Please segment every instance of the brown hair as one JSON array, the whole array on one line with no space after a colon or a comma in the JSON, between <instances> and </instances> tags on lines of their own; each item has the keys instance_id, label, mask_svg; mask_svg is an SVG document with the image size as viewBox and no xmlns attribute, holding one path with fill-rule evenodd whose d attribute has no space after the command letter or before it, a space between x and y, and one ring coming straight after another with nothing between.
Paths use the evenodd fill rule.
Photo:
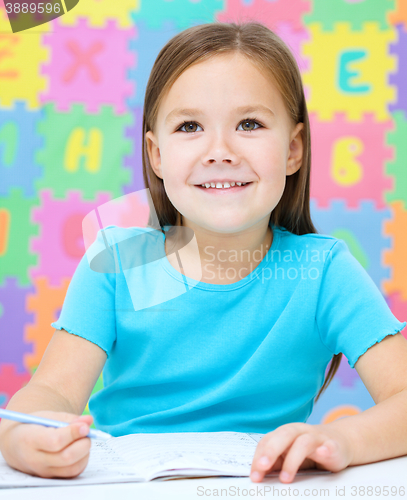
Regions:
<instances>
[{"instance_id":1,"label":"brown hair","mask_svg":"<svg viewBox=\"0 0 407 500\"><path fill-rule=\"evenodd\" d=\"M280 91L288 113L294 124L303 123L302 137L304 145L303 166L293 174L286 177L286 184L282 197L269 217L273 225L282 227L297 235L317 232L311 220L309 203L310 195L310 170L311 160L310 127L300 71L292 54L283 41L267 27L258 22L234 23L216 22L191 27L176 35L162 48L155 61L146 87L143 114L143 145L142 150L143 176L145 185L150 191L153 208L157 216L161 229L165 226L181 225L181 215L168 198L161 178L156 175L150 165L145 137L149 130L155 130L159 106L163 98L180 75L189 67L216 55L238 53L246 57L260 70L269 75ZM333 356L324 383L315 399L315 403L332 380L341 363L342 353ZM147 225L154 225L151 216Z\"/></svg>"}]
</instances>

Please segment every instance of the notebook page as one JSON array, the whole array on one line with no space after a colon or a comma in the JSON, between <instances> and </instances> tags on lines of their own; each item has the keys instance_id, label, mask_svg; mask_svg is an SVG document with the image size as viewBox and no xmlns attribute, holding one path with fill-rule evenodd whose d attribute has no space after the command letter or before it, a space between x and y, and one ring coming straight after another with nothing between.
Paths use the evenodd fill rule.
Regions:
<instances>
[{"instance_id":1,"label":"notebook page","mask_svg":"<svg viewBox=\"0 0 407 500\"><path fill-rule=\"evenodd\" d=\"M77 478L44 478L24 473L9 466L0 453L0 488L4 488L30 486L48 486L89 484L110 483L134 481L138 481L143 480L134 473L134 468L130 465L105 443L101 441L92 441L89 460L87 467Z\"/></svg>"},{"instance_id":2,"label":"notebook page","mask_svg":"<svg viewBox=\"0 0 407 500\"><path fill-rule=\"evenodd\" d=\"M108 440L107 444L129 463L133 465L137 474L148 477L161 471L170 470L176 474L177 469L185 469L196 468L202 470L223 472L232 475L249 475L252 461L257 444L255 440L243 433L224 431L226 432L197 432L175 433L145 433L133 434Z\"/></svg>"}]
</instances>

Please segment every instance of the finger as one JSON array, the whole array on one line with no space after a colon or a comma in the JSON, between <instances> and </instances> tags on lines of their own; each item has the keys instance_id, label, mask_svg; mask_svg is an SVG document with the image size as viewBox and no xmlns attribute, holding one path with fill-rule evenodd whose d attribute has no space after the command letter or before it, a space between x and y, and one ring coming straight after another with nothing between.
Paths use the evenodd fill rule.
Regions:
<instances>
[{"instance_id":1,"label":"finger","mask_svg":"<svg viewBox=\"0 0 407 500\"><path fill-rule=\"evenodd\" d=\"M71 465L64 467L50 467L44 468L37 473L42 477L49 478L72 478L77 476L82 473L85 469L88 463L89 459L89 455L87 455L81 459L77 462Z\"/></svg>"},{"instance_id":2,"label":"finger","mask_svg":"<svg viewBox=\"0 0 407 500\"><path fill-rule=\"evenodd\" d=\"M317 468L324 470L339 471L346 467L346 461L339 445L338 442L333 439L326 439L322 445L318 447L313 455L311 455L312 459L317 463Z\"/></svg>"},{"instance_id":3,"label":"finger","mask_svg":"<svg viewBox=\"0 0 407 500\"><path fill-rule=\"evenodd\" d=\"M301 465L308 456L313 456L316 449L321 448L325 441L325 438L318 434L304 433L295 440L286 456L281 469L280 478L280 482L288 483L292 481L299 469Z\"/></svg>"},{"instance_id":4,"label":"finger","mask_svg":"<svg viewBox=\"0 0 407 500\"><path fill-rule=\"evenodd\" d=\"M299 423L294 423L292 424L287 424L279 427L275 430L265 435L259 442L253 458L250 477L253 482L261 482L267 471L273 468L278 458L288 449L298 436L304 431L303 424Z\"/></svg>"},{"instance_id":5,"label":"finger","mask_svg":"<svg viewBox=\"0 0 407 500\"><path fill-rule=\"evenodd\" d=\"M89 454L91 446L91 438L83 438L75 441L59 452L51 452L38 451L38 460L46 467L55 468L72 466L81 460Z\"/></svg>"},{"instance_id":6,"label":"finger","mask_svg":"<svg viewBox=\"0 0 407 500\"><path fill-rule=\"evenodd\" d=\"M75 422L80 421L86 422L89 426L92 425L93 421L93 416L91 415L82 415L80 416L79 416L73 420L72 421L71 423Z\"/></svg>"},{"instance_id":7,"label":"finger","mask_svg":"<svg viewBox=\"0 0 407 500\"><path fill-rule=\"evenodd\" d=\"M35 432L29 432L27 440L35 449L47 452L58 452L62 450L67 446L78 439L84 438L89 432L89 425L83 422L79 421L80 422L72 423L66 427L58 428L45 427L34 424L28 424L36 427Z\"/></svg>"}]
</instances>

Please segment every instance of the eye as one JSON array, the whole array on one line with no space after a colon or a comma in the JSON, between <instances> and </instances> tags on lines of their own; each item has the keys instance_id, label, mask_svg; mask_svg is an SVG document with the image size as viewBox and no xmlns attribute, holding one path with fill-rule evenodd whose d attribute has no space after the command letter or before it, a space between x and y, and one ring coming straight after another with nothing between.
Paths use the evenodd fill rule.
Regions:
<instances>
[{"instance_id":1,"label":"eye","mask_svg":"<svg viewBox=\"0 0 407 500\"><path fill-rule=\"evenodd\" d=\"M185 122L176 130L179 131L179 130L183 131L184 126L189 125L187 126L193 125L197 125L199 128L199 125L195 122L189 121L191 122ZM192 132L190 133L196 132L196 130L192 130L188 129L190 130L185 130L185 132Z\"/></svg>"},{"instance_id":2,"label":"eye","mask_svg":"<svg viewBox=\"0 0 407 500\"><path fill-rule=\"evenodd\" d=\"M259 123L255 120L257 119L251 119L247 118L241 121L239 125L247 125L249 123L257 124L259 127L257 128L263 128L263 126ZM252 132L250 131L255 130L257 129L252 129L246 130L248 129L244 129L242 130Z\"/></svg>"}]
</instances>

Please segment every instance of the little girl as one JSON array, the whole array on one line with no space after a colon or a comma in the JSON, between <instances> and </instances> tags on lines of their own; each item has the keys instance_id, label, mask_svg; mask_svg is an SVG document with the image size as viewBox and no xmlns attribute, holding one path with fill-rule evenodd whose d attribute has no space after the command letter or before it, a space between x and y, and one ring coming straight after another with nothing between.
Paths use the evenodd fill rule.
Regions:
<instances>
[{"instance_id":1,"label":"little girl","mask_svg":"<svg viewBox=\"0 0 407 500\"><path fill-rule=\"evenodd\" d=\"M110 226L99 232L96 243L108 240L117 268L98 268L85 254L73 276L54 335L38 368L29 383L12 397L6 408L71 422L66 428L56 429L4 420L0 424L0 450L13 468L42 477L75 477L86 468L91 442L86 436L94 417L96 427L115 436L134 433L234 431L264 433L253 457L251 479L258 483L270 470L281 470L280 481L290 483L299 469L316 468L337 472L351 465L369 463L407 454L407 343L400 331L407 325L394 317L379 290L342 240L317 233L310 216L310 129L300 74L296 62L284 43L261 23L226 24L216 22L192 27L173 37L157 56L146 88L143 124L143 178L151 196L149 228ZM343 352L351 368L355 367L377 405L362 413L321 425L305 424L315 402L337 371ZM92 416L81 416L102 369L104 388L90 398ZM135 263L142 255L146 264ZM164 258L150 257L156 251ZM158 225L152 222L156 212Z\"/></svg>"}]
</instances>

